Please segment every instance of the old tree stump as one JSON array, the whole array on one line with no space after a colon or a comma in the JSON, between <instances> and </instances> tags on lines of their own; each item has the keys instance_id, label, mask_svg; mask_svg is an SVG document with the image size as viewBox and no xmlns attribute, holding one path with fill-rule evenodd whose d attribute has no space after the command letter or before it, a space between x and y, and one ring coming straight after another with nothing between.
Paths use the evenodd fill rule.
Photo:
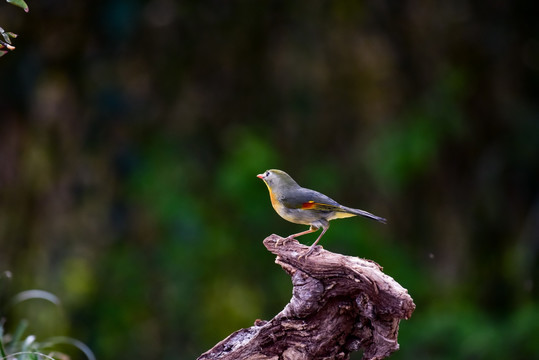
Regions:
<instances>
[{"instance_id":1,"label":"old tree stump","mask_svg":"<svg viewBox=\"0 0 539 360\"><path fill-rule=\"evenodd\" d=\"M200 356L197 360L232 359L266 360L319 359L349 359L350 353L363 349L363 359L384 359L399 348L397 340L400 319L409 319L416 306L406 290L389 276L383 273L381 267L372 261L334 253L318 248L308 258L299 258L308 248L295 240L286 241L277 235L272 235L264 240L264 244L269 251L277 255L276 261L291 277L293 285L293 296L285 308L272 319L268 321L257 320L252 327L238 330Z\"/></svg>"}]
</instances>

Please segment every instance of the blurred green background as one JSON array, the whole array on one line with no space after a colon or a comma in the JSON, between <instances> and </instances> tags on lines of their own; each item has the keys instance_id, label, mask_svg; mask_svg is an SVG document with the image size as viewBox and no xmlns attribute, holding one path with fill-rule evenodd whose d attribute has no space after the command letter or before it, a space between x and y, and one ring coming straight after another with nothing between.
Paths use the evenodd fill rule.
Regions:
<instances>
[{"instance_id":1,"label":"blurred green background","mask_svg":"<svg viewBox=\"0 0 539 360\"><path fill-rule=\"evenodd\" d=\"M360 218L335 221L321 243L328 250L373 259L409 291L418 307L410 320L402 322L396 359L527 359L539 357L539 266L539 9L535 1L219 1L127 0L105 1L29 0L30 12L0 2L0 26L21 35L13 42L17 49L0 59L0 272L10 271L13 276L0 278L1 311L8 330L22 318L29 319L29 331L39 338L65 334L85 342L100 359L193 359L235 330L251 326L256 318L271 319L291 298L291 282L261 243L270 234L288 235L306 228L283 221L271 208L266 187L255 175L271 167L288 171L301 185L322 191L345 205L361 208L387 218L387 226ZM61 309L38 299L7 307L12 295L29 288L50 291L63 301ZM300 238L309 245L317 234Z\"/></svg>"}]
</instances>

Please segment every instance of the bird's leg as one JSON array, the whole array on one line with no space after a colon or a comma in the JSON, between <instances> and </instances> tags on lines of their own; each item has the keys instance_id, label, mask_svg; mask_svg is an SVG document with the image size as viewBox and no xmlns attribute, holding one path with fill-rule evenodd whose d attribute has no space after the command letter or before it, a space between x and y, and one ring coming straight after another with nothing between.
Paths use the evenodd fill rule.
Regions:
<instances>
[{"instance_id":1,"label":"bird's leg","mask_svg":"<svg viewBox=\"0 0 539 360\"><path fill-rule=\"evenodd\" d=\"M290 235L282 240L282 244L286 244L286 242L294 239L297 237L310 233L317 231L319 229L318 227L310 226L310 228L308 230L298 233ZM278 239L276 242L275 246L277 247L279 244L281 240L282 239Z\"/></svg>"},{"instance_id":2,"label":"bird's leg","mask_svg":"<svg viewBox=\"0 0 539 360\"><path fill-rule=\"evenodd\" d=\"M297 237L314 232L316 232L319 228L311 225L309 229L305 231L298 233L290 235L285 239L287 240L291 240L296 238Z\"/></svg>"},{"instance_id":3,"label":"bird's leg","mask_svg":"<svg viewBox=\"0 0 539 360\"><path fill-rule=\"evenodd\" d=\"M317 244L321 238L329 228L329 223L324 227L323 228L322 232L317 239L309 248L306 253L301 255L298 259L305 258L313 252L316 247Z\"/></svg>"}]
</instances>

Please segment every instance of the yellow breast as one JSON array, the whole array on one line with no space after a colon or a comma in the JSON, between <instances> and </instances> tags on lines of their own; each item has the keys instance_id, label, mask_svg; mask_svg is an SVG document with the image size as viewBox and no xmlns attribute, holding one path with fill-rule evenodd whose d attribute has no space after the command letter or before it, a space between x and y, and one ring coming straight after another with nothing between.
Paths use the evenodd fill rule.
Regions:
<instances>
[{"instance_id":1,"label":"yellow breast","mask_svg":"<svg viewBox=\"0 0 539 360\"><path fill-rule=\"evenodd\" d=\"M279 213L282 206L278 200L277 199L277 198L271 190L270 191L270 197L271 203L274 209Z\"/></svg>"}]
</instances>

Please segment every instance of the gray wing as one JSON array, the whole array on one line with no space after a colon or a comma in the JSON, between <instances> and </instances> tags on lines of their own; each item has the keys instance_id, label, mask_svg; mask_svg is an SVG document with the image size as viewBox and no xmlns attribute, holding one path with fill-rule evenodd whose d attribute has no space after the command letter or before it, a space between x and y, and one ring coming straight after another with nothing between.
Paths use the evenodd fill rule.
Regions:
<instances>
[{"instance_id":1,"label":"gray wing","mask_svg":"<svg viewBox=\"0 0 539 360\"><path fill-rule=\"evenodd\" d=\"M293 193L284 196L279 199L285 206L289 208L300 209L308 209L314 206L311 204L316 204L316 209L324 211L335 211L341 208L341 205L334 200L327 196L319 192L309 189L304 188L300 188L293 191Z\"/></svg>"}]
</instances>

